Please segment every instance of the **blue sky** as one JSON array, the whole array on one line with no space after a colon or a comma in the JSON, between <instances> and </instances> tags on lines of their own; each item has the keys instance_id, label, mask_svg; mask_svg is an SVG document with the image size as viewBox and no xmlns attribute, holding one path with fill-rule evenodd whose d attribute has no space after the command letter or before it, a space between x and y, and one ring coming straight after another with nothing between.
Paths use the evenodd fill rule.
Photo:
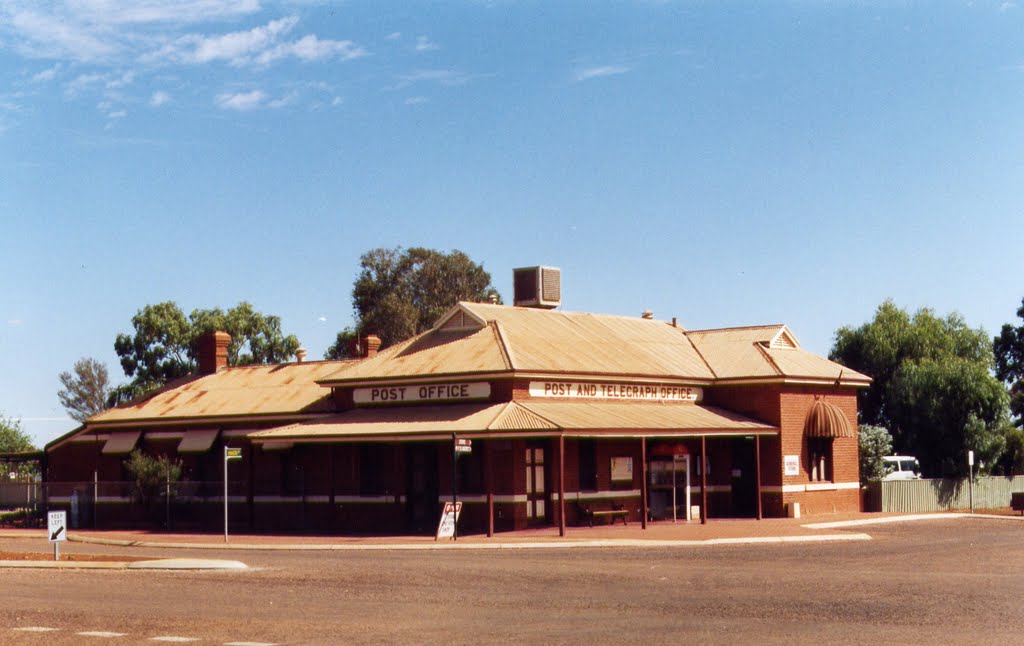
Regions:
<instances>
[{"instance_id":1,"label":"blue sky","mask_svg":"<svg viewBox=\"0 0 1024 646\"><path fill-rule=\"evenodd\" d=\"M957 312L992 335L1014 318L1024 292L1024 8L1013 2L471 2L433 3L185 0L13 2L0 6L0 414L20 419L39 445L74 427L57 401L57 374L85 355L103 360L118 384L123 378L112 343L143 305L173 299L186 311L251 302L260 312L277 314L315 358L352 319L350 293L361 253L376 247L413 246L463 250L489 270L499 291L510 301L512 267L542 264L562 267L564 310L634 315L646 309L691 328L787 322L805 347L826 355L838 326L864 323L886 297L905 308Z\"/></svg>"}]
</instances>

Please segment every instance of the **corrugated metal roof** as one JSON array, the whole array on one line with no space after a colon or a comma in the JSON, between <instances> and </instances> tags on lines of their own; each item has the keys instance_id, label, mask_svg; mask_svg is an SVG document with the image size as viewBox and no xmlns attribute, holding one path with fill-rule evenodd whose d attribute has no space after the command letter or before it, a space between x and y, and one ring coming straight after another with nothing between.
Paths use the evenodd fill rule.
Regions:
<instances>
[{"instance_id":1,"label":"corrugated metal roof","mask_svg":"<svg viewBox=\"0 0 1024 646\"><path fill-rule=\"evenodd\" d=\"M652 430L705 431L738 431L753 432L778 431L776 427L716 407L700 405L623 402L539 402L531 401L523 404L531 411L555 423L559 428L567 430L629 430L633 431Z\"/></svg>"},{"instance_id":2,"label":"corrugated metal roof","mask_svg":"<svg viewBox=\"0 0 1024 646\"><path fill-rule=\"evenodd\" d=\"M442 436L454 433L473 433L530 431L624 431L638 433L646 431L710 433L721 432L776 433L778 428L714 407L682 404L674 405L642 403L574 402L531 402L438 406L417 406L357 409L336 415L278 428L251 433L249 437L255 440L306 440L414 436Z\"/></svg>"},{"instance_id":3,"label":"corrugated metal roof","mask_svg":"<svg viewBox=\"0 0 1024 646\"><path fill-rule=\"evenodd\" d=\"M734 379L778 377L836 380L841 376L844 381L870 383L869 377L802 349L785 326L781 325L762 326L708 330L687 331L687 335L719 379ZM772 345L773 341L780 338L785 339L785 343Z\"/></svg>"},{"instance_id":4,"label":"corrugated metal roof","mask_svg":"<svg viewBox=\"0 0 1024 646\"><path fill-rule=\"evenodd\" d=\"M475 303L461 303L434 329L325 381L336 382L479 372L506 372L577 373L710 380L713 375L680 328L658 321L637 318L565 312ZM485 324L480 329L444 330L444 322L462 313Z\"/></svg>"},{"instance_id":5,"label":"corrugated metal roof","mask_svg":"<svg viewBox=\"0 0 1024 646\"><path fill-rule=\"evenodd\" d=\"M325 382L337 380L388 379L411 376L501 372L507 371L510 367L503 354L501 346L493 327L485 326L477 328L457 329L436 329L390 347L373 358L362 361L351 367L327 378Z\"/></svg>"},{"instance_id":6,"label":"corrugated metal roof","mask_svg":"<svg viewBox=\"0 0 1024 646\"><path fill-rule=\"evenodd\" d=\"M331 408L330 391L317 383L321 379L338 371L346 362L311 362L227 368L210 375L191 377L173 383L149 397L136 402L111 409L90 418L88 425L94 425L160 419L193 418L329 412Z\"/></svg>"},{"instance_id":7,"label":"corrugated metal roof","mask_svg":"<svg viewBox=\"0 0 1024 646\"><path fill-rule=\"evenodd\" d=\"M516 419L526 423L529 430L556 430L552 424L534 416L522 417L504 415L508 409L518 409L517 403L508 402L496 404L472 404L355 409L335 415L292 425L251 433L249 437L256 440L271 440L345 438L368 438L386 436L446 435L453 433L479 432L489 430L495 424L500 428L509 426L509 419Z\"/></svg>"}]
</instances>

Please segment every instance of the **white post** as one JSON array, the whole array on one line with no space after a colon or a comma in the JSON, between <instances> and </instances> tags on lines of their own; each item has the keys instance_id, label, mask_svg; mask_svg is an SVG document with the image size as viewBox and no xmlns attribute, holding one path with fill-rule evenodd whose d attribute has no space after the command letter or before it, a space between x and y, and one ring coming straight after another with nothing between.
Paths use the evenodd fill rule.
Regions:
<instances>
[{"instance_id":1,"label":"white post","mask_svg":"<svg viewBox=\"0 0 1024 646\"><path fill-rule=\"evenodd\" d=\"M968 453L969 475L969 486L970 508L972 514L974 511L973 488L973 476L974 454L973 450L969 450Z\"/></svg>"},{"instance_id":2,"label":"white post","mask_svg":"<svg viewBox=\"0 0 1024 646\"><path fill-rule=\"evenodd\" d=\"M225 446L223 450L224 454L223 456L224 486L224 540L226 544L228 541L228 468L227 447Z\"/></svg>"}]
</instances>

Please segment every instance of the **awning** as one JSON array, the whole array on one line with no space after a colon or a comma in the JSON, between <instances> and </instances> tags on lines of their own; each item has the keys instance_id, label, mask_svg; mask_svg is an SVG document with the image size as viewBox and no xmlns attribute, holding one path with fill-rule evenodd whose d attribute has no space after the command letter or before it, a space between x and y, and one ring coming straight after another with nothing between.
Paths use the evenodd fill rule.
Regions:
<instances>
[{"instance_id":1,"label":"awning","mask_svg":"<svg viewBox=\"0 0 1024 646\"><path fill-rule=\"evenodd\" d=\"M453 433L485 432L491 430L525 429L554 431L558 428L549 422L529 413L513 402L498 404L485 404L434 406L414 406L379 408L361 408L307 422L252 433L248 436L255 441L307 440L328 439L386 439L398 436L425 439L437 439L448 437Z\"/></svg>"},{"instance_id":2,"label":"awning","mask_svg":"<svg viewBox=\"0 0 1024 646\"><path fill-rule=\"evenodd\" d=\"M209 451L219 432L219 429L209 429L205 430L187 430L178 447L178 453L196 453Z\"/></svg>"},{"instance_id":3,"label":"awning","mask_svg":"<svg viewBox=\"0 0 1024 646\"><path fill-rule=\"evenodd\" d=\"M141 430L132 432L112 433L102 448L102 454L126 454L131 452L134 448L142 434Z\"/></svg>"},{"instance_id":4,"label":"awning","mask_svg":"<svg viewBox=\"0 0 1024 646\"><path fill-rule=\"evenodd\" d=\"M823 400L816 400L806 414L804 425L804 434L808 437L831 438L851 438L855 436L850 423L846 416L838 406L828 403Z\"/></svg>"},{"instance_id":5,"label":"awning","mask_svg":"<svg viewBox=\"0 0 1024 646\"><path fill-rule=\"evenodd\" d=\"M552 422L562 429L568 431L601 432L605 434L614 434L621 431L638 435L651 435L664 432L669 435L760 434L778 434L778 428L717 407L694 404L675 404L620 402L541 402L531 401L523 405L533 412Z\"/></svg>"},{"instance_id":6,"label":"awning","mask_svg":"<svg viewBox=\"0 0 1024 646\"><path fill-rule=\"evenodd\" d=\"M252 433L248 436L255 441L313 441L375 439L443 439L454 433L486 437L566 434L572 436L679 436L757 434L778 434L778 428L718 408L691 404L667 404L624 402L548 402L526 401L494 404L416 406L356 409L316 420Z\"/></svg>"}]
</instances>

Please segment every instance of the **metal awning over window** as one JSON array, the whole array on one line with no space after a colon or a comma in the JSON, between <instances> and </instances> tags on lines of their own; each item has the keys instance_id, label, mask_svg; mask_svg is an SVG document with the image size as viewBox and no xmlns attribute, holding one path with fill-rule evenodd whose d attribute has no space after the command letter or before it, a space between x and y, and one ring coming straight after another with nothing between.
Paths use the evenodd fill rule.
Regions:
<instances>
[{"instance_id":1,"label":"metal awning over window","mask_svg":"<svg viewBox=\"0 0 1024 646\"><path fill-rule=\"evenodd\" d=\"M854 431L847 417L839 407L821 400L816 400L809 409L805 418L804 427L804 433L807 437L830 438L854 438Z\"/></svg>"},{"instance_id":2,"label":"metal awning over window","mask_svg":"<svg viewBox=\"0 0 1024 646\"><path fill-rule=\"evenodd\" d=\"M115 433L111 434L102 449L102 454L126 454L131 452L134 448L142 434L141 431L131 431L133 432Z\"/></svg>"},{"instance_id":3,"label":"metal awning over window","mask_svg":"<svg viewBox=\"0 0 1024 646\"><path fill-rule=\"evenodd\" d=\"M211 430L190 430L186 432L178 447L178 453L196 453L208 451L217 437L219 430L213 429Z\"/></svg>"}]
</instances>

